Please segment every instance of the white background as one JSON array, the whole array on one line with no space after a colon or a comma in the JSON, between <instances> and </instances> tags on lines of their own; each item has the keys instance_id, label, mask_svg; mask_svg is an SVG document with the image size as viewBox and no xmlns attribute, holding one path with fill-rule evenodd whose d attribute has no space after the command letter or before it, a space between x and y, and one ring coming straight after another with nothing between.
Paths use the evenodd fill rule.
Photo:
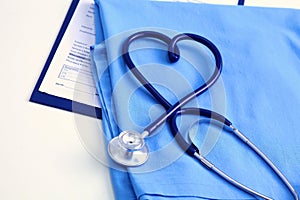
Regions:
<instances>
[{"instance_id":1,"label":"white background","mask_svg":"<svg viewBox=\"0 0 300 200\"><path fill-rule=\"evenodd\" d=\"M0 40L1 44L0 53L0 64L1 68L0 79L0 89L1 93L0 106L0 199L9 200L52 200L56 199L69 200L87 200L114 199L109 177L108 169L89 154L85 148L80 137L83 132L78 130L78 119L76 114L36 104L30 103L29 98L46 60L71 1L53 0L42 1L38 0L15 1L2 1L0 9ZM300 1L296 0L254 0L246 0L246 5L259 5L300 8ZM90 123L94 126L86 126L87 134L93 131L98 133L100 128L95 125L99 122L93 118L79 116L83 123ZM208 1L204 2L235 4L237 1Z\"/></svg>"},{"instance_id":2,"label":"white background","mask_svg":"<svg viewBox=\"0 0 300 200\"><path fill-rule=\"evenodd\" d=\"M0 63L1 68L0 87L1 94L0 107L0 199L7 200L82 200L113 199L109 176L108 169L95 159L85 150L78 133L74 114L29 102L29 98L43 67L69 6L72 0L49 0L45 1L35 0L1 1L0 24L1 28L0 35L1 44ZM86 117L86 120L94 121L96 120Z\"/></svg>"}]
</instances>

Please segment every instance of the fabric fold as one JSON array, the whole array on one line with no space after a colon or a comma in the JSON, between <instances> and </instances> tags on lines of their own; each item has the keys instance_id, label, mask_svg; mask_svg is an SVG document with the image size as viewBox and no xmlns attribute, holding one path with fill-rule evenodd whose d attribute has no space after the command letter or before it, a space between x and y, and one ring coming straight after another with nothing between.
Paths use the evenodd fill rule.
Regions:
<instances>
[{"instance_id":1,"label":"fabric fold","mask_svg":"<svg viewBox=\"0 0 300 200\"><path fill-rule=\"evenodd\" d=\"M223 57L224 67L220 79L212 88L187 106L207 108L219 112L227 117L272 160L287 177L296 189L300 189L300 136L299 132L300 100L300 10L291 9L247 7L171 2L159 2L143 0L95 0L96 17L97 43L91 50L93 72L102 107L103 129L107 141L118 135L121 131L133 129L142 132L143 128L166 111L139 83L127 68L122 58L121 48L125 39L133 33L144 30L158 31L172 37L179 33L189 32L208 38L218 47ZM111 173L116 199L185 199L255 199L254 197L236 188L204 167L196 160L185 154L175 142L168 126L164 125L152 136L145 140L151 152L149 159L144 165L134 168L121 167L111 161ZM199 125L193 139L205 156L226 173L247 186L272 198L283 200L293 198L286 187L267 165L243 143L226 130L219 129L208 122L197 124L198 117L186 116L177 119L182 131L188 139L188 133L194 129L190 124ZM175 102L207 80L214 67L213 57L205 47L193 42L181 42L179 46L182 56L178 63L170 64L166 55L166 44L152 39L142 39L132 44L131 53L132 58L142 72L171 103Z\"/></svg>"}]
</instances>

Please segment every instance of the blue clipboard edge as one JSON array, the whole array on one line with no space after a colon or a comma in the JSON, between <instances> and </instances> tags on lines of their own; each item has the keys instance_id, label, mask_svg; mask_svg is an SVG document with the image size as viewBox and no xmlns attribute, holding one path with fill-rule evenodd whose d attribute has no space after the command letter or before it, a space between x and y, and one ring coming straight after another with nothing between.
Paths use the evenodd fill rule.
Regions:
<instances>
[{"instance_id":1,"label":"blue clipboard edge","mask_svg":"<svg viewBox=\"0 0 300 200\"><path fill-rule=\"evenodd\" d=\"M61 27L47 59L43 69L39 77L31 96L29 101L32 102L52 107L72 112L81 114L100 119L102 119L101 108L99 108L88 105L67 99L59 97L38 91L54 56L57 49L65 32L74 13L80 0L73 0L69 8L65 18Z\"/></svg>"}]
</instances>

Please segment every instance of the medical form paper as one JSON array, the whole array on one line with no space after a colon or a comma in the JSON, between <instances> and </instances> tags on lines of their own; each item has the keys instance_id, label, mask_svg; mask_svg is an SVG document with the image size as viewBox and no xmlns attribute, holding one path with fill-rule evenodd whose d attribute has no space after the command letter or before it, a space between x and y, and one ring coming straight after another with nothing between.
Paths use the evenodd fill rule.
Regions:
<instances>
[{"instance_id":1,"label":"medical form paper","mask_svg":"<svg viewBox=\"0 0 300 200\"><path fill-rule=\"evenodd\" d=\"M38 84L31 98L31 101L44 104L49 105L49 101L63 100L67 106L61 109L63 109L81 113L94 116L100 111L100 105L98 95L95 88L91 70L90 59L90 46L95 44L94 15L94 0L73 0L60 33L62 36L57 47L54 51L51 59L51 52L45 67L47 68L46 73L41 75L40 85ZM51 96L55 98L46 99L39 98L34 94L38 93L47 97ZM62 104L58 102L52 102L50 106L56 107L60 108ZM99 109L96 112L94 108ZM67 28L63 28L64 24Z\"/></svg>"}]
</instances>

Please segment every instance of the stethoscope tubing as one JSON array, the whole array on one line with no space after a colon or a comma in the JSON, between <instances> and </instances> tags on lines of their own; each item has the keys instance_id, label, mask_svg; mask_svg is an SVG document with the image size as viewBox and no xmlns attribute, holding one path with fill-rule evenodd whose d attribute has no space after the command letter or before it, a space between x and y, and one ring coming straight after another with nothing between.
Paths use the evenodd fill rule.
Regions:
<instances>
[{"instance_id":1,"label":"stethoscope tubing","mask_svg":"<svg viewBox=\"0 0 300 200\"><path fill-rule=\"evenodd\" d=\"M193 34L187 33L178 35L171 39L163 34L157 32L151 31L145 31L141 32L138 32L134 34L127 38L123 45L123 58L128 67L135 76L140 82L167 111L146 127L144 131L150 134L152 133L172 116L186 104L193 99L206 91L216 82L220 75L222 70L222 58L220 53L218 49L212 42L205 38L201 36ZM209 79L202 86L191 92L185 96L173 105L170 104L147 80L135 66L133 62L130 57L129 50L130 45L135 39L150 37L159 39L163 41L168 44L168 55L170 62L174 63L178 61L180 57L180 53L178 48L177 43L182 40L192 40L196 41L205 46L212 52L215 58L215 69L213 73Z\"/></svg>"},{"instance_id":2,"label":"stethoscope tubing","mask_svg":"<svg viewBox=\"0 0 300 200\"><path fill-rule=\"evenodd\" d=\"M169 124L172 134L182 149L190 155L200 161L204 166L213 171L221 177L235 186L250 194L267 200L271 200L271 198L264 195L240 183L232 178L215 166L203 156L197 147L193 143L189 144L183 137L179 131L176 122L176 118L180 115L192 114L216 120L232 129L232 132L240 139L244 142L274 171L287 187L296 200L299 200L298 194L288 180L267 156L244 135L239 130L235 128L229 120L216 112L201 108L183 108L187 103L206 91L216 82L220 75L222 70L222 58L220 52L214 44L207 39L201 36L187 33L185 34L180 34L171 39L163 34L152 31L141 31L143 32L138 32L128 37L123 46L123 58L125 62L130 70L140 82L148 91L167 111L146 127L142 135L143 138L148 136L152 133L165 122ZM130 45L134 40L145 37L149 37L158 39L164 41L168 46L168 54L170 62L177 62L181 56L177 44L180 40L193 40L202 44L208 48L213 53L216 63L214 72L208 80L201 86L185 96L176 103L172 105L161 95L136 67L130 57L129 50Z\"/></svg>"}]
</instances>

